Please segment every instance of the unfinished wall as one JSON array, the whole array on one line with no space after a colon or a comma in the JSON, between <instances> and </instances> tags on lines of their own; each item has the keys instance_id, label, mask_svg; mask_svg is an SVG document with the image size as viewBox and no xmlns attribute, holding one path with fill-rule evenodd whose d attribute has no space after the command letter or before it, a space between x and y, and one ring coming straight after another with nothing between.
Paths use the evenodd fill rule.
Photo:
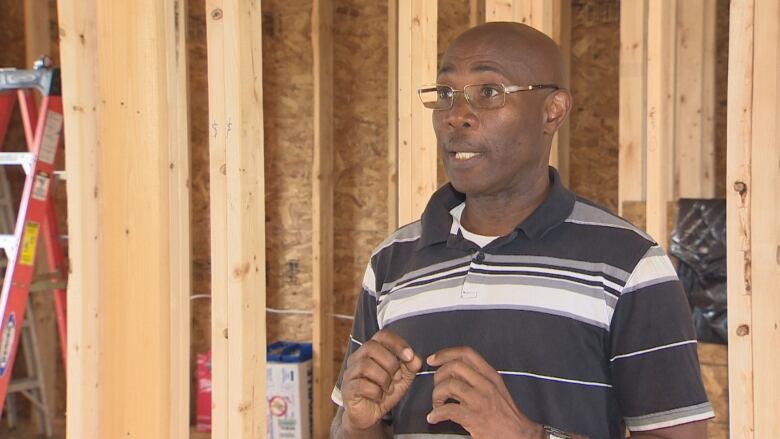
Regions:
<instances>
[{"instance_id":1,"label":"unfinished wall","mask_svg":"<svg viewBox=\"0 0 780 439\"><path fill-rule=\"evenodd\" d=\"M334 76L334 170L335 176L334 205L334 310L335 314L352 315L366 266L372 250L386 237L388 212L387 125L388 89L387 1L340 0L336 2L333 18ZM336 318L334 363L338 372L343 358L352 321Z\"/></svg>"}]
</instances>

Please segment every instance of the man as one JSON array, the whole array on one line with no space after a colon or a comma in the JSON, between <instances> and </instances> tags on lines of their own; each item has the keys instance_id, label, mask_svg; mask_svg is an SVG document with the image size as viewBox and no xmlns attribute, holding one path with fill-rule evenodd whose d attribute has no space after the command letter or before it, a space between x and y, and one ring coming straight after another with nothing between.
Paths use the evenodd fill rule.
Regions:
<instances>
[{"instance_id":1,"label":"man","mask_svg":"<svg viewBox=\"0 0 780 439\"><path fill-rule=\"evenodd\" d=\"M556 171L548 166L551 139L571 110L571 94L557 86L562 83L561 57L554 42L539 32L518 23L491 23L471 29L456 39L443 57L435 86L423 87L419 93L424 105L432 109L433 124L450 182L433 195L420 221L401 228L376 249L366 271L347 357L332 397L340 407L332 425L332 435L339 438L414 437L469 435L475 438L624 438L626 426L634 438L705 438L707 421L713 414L702 387L691 319L682 288L664 251L649 237L621 219L577 197L562 186Z\"/></svg>"}]
</instances>

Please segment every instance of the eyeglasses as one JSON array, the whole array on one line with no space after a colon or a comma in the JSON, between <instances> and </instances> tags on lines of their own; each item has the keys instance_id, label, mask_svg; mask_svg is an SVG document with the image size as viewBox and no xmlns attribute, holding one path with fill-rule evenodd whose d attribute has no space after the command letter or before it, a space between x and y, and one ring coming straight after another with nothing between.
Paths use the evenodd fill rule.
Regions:
<instances>
[{"instance_id":1,"label":"eyeglasses","mask_svg":"<svg viewBox=\"0 0 780 439\"><path fill-rule=\"evenodd\" d=\"M463 93L468 104L475 109L495 109L503 107L506 101L506 95L516 92L540 89L558 89L558 85L546 84L522 86L497 84L476 84L466 85L463 90L458 90L446 85L434 84L424 86L418 89L418 95L426 108L437 110L447 110L453 107L456 94Z\"/></svg>"}]
</instances>

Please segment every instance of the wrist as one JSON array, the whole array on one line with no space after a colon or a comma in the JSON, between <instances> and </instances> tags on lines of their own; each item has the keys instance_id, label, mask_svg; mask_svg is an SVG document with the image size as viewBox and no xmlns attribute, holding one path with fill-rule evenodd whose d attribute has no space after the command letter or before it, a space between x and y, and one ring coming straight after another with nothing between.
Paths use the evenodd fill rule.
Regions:
<instances>
[{"instance_id":1,"label":"wrist","mask_svg":"<svg viewBox=\"0 0 780 439\"><path fill-rule=\"evenodd\" d=\"M342 418L340 439L370 439L383 437L382 435L381 420L375 424L368 427L361 428L350 422L349 416L345 414L346 415Z\"/></svg>"}]
</instances>

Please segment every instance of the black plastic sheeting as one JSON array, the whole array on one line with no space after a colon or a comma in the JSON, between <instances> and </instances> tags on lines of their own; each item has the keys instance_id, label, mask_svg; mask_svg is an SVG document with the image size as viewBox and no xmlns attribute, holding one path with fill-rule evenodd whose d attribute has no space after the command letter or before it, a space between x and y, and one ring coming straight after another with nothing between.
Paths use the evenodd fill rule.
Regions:
<instances>
[{"instance_id":1,"label":"black plastic sheeting","mask_svg":"<svg viewBox=\"0 0 780 439\"><path fill-rule=\"evenodd\" d=\"M678 260L677 271L683 284L690 303L697 335L699 341L712 343L727 344L727 299L726 278L727 274L726 255L726 204L724 199L680 199L678 205L678 220L672 236L670 251Z\"/></svg>"}]
</instances>

